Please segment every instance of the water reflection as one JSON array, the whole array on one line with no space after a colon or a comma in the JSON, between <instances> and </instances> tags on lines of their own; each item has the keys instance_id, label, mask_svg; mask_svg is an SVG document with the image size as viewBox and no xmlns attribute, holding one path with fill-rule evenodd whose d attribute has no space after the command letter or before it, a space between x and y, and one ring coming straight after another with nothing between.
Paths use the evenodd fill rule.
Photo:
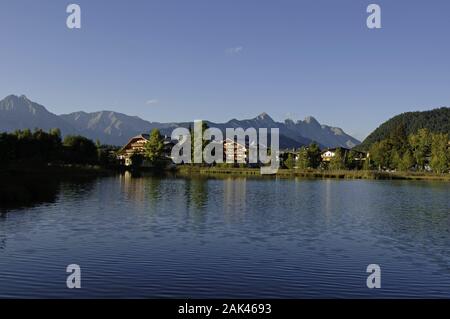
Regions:
<instances>
[{"instance_id":1,"label":"water reflection","mask_svg":"<svg viewBox=\"0 0 450 319\"><path fill-rule=\"evenodd\" d=\"M205 223L207 213L206 208L208 205L208 191L209 193L208 179L200 177L184 177L176 178L172 175L154 175L150 174L136 175L126 172L118 177L121 190L123 191L127 200L133 203L136 208L143 209L148 212L149 216L174 215L179 215L182 211L188 219L192 219L193 223L199 225Z\"/></svg>"},{"instance_id":2,"label":"water reflection","mask_svg":"<svg viewBox=\"0 0 450 319\"><path fill-rule=\"evenodd\" d=\"M4 234L0 234L0 250L1 250L5 249L6 245L6 235Z\"/></svg>"},{"instance_id":3,"label":"water reflection","mask_svg":"<svg viewBox=\"0 0 450 319\"><path fill-rule=\"evenodd\" d=\"M0 185L0 214L4 214L10 211L19 209L35 207L41 205L55 204L58 201L62 192L66 196L71 198L76 196L83 197L93 191L94 183L97 177L93 176L85 176L59 175L53 176L52 174L44 175L24 175L18 174L12 179L3 179Z\"/></svg>"},{"instance_id":4,"label":"water reflection","mask_svg":"<svg viewBox=\"0 0 450 319\"><path fill-rule=\"evenodd\" d=\"M0 201L0 250L6 250L7 244L15 234L24 234L22 238L27 238L31 233L35 232L39 233L41 229L39 223L43 222L44 226L48 221L44 215L46 211L64 203L69 203L75 200L85 200L93 192L97 178L89 176L40 176L35 176L25 177L18 175L8 190L2 189L2 201ZM70 214L75 215L76 207L70 207ZM67 216L67 214L57 215L56 221ZM7 230L13 225L13 232Z\"/></svg>"},{"instance_id":5,"label":"water reflection","mask_svg":"<svg viewBox=\"0 0 450 319\"><path fill-rule=\"evenodd\" d=\"M223 180L223 198L224 196L223 205L223 210L226 218L229 219L235 217L239 217L245 214L247 205L246 206L247 200L247 178L232 178L230 177Z\"/></svg>"},{"instance_id":6,"label":"water reflection","mask_svg":"<svg viewBox=\"0 0 450 319\"><path fill-rule=\"evenodd\" d=\"M450 224L448 184L434 184L388 181L334 181L326 180L181 177L124 174L95 180L86 183L62 182L53 203L15 211L0 218L0 296L58 297L71 295L57 274L69 263L80 260L89 272L89 284L80 292L82 297L215 297L219 298L280 297L292 298L307 297L448 297L450 281ZM370 263L382 264L384 289L377 291L368 290L365 285L365 267Z\"/></svg>"},{"instance_id":7,"label":"water reflection","mask_svg":"<svg viewBox=\"0 0 450 319\"><path fill-rule=\"evenodd\" d=\"M59 192L61 182L57 180L40 178L41 179L31 179L18 176L18 177L11 181L2 180L0 188L0 213L4 213L10 210L15 209L35 206L46 203L53 203L57 200L57 196Z\"/></svg>"},{"instance_id":8,"label":"water reflection","mask_svg":"<svg viewBox=\"0 0 450 319\"><path fill-rule=\"evenodd\" d=\"M204 178L198 177L200 178L188 178L184 179L184 196L178 200L185 200L185 209L187 218L191 220L189 222L196 226L204 226L206 222L207 218L207 211L206 209L208 201L208 180Z\"/></svg>"},{"instance_id":9,"label":"water reflection","mask_svg":"<svg viewBox=\"0 0 450 319\"><path fill-rule=\"evenodd\" d=\"M140 204L142 205L145 199L145 184L146 180L139 174L127 171L124 173L119 175L118 178L120 187L126 195L127 199L134 202L138 205Z\"/></svg>"}]
</instances>

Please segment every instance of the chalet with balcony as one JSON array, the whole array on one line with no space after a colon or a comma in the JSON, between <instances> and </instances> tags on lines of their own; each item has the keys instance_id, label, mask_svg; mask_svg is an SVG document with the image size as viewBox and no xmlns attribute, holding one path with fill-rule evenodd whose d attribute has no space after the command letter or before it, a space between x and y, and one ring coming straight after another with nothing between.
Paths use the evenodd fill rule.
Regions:
<instances>
[{"instance_id":1,"label":"chalet with balcony","mask_svg":"<svg viewBox=\"0 0 450 319\"><path fill-rule=\"evenodd\" d=\"M118 152L118 159L126 166L132 166L131 157L134 153L135 154L145 155L145 145L149 140L149 134L141 134L132 138L131 138L129 142ZM165 136L164 139L164 157L171 158L171 154L172 148L175 144L169 137Z\"/></svg>"},{"instance_id":2,"label":"chalet with balcony","mask_svg":"<svg viewBox=\"0 0 450 319\"><path fill-rule=\"evenodd\" d=\"M223 143L224 149L224 161L228 163L228 162L239 163L248 163L248 146L244 144L239 143L231 139L227 138L228 139L225 139Z\"/></svg>"}]
</instances>

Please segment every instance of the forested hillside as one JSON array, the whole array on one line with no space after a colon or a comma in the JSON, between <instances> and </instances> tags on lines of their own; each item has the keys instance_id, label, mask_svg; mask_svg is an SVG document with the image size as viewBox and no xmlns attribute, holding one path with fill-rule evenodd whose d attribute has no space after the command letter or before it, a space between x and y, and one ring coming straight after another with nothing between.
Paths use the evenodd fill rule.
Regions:
<instances>
[{"instance_id":1,"label":"forested hillside","mask_svg":"<svg viewBox=\"0 0 450 319\"><path fill-rule=\"evenodd\" d=\"M404 128L406 135L416 134L420 129L426 128L430 133L443 133L450 134L450 107L442 107L442 108L421 112L409 112L398 115L387 121L380 126L367 137L356 149L367 151L375 143L387 139L400 127Z\"/></svg>"}]
</instances>

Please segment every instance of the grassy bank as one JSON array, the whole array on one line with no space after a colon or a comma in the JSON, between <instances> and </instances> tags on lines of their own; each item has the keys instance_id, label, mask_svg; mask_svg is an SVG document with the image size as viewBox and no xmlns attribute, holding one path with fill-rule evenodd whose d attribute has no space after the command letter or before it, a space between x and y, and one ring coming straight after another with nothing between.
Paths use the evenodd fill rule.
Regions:
<instances>
[{"instance_id":1,"label":"grassy bank","mask_svg":"<svg viewBox=\"0 0 450 319\"><path fill-rule=\"evenodd\" d=\"M311 170L279 169L277 173L271 176L289 178L293 177L327 179L369 179L392 180L435 180L450 181L450 174L445 174L441 175L423 172L396 172L362 171L342 170L338 171L318 170ZM267 177L267 175L261 175L259 169L243 168L227 168L205 167L194 167L185 165L177 168L177 172L183 175L192 175L239 176L263 176Z\"/></svg>"}]
</instances>

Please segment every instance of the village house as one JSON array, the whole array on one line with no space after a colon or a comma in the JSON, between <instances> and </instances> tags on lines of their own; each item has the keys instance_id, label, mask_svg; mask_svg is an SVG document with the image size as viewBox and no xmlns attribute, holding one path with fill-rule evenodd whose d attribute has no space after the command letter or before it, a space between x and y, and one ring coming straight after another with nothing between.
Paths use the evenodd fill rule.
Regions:
<instances>
[{"instance_id":1,"label":"village house","mask_svg":"<svg viewBox=\"0 0 450 319\"><path fill-rule=\"evenodd\" d=\"M228 163L228 162L243 163L248 163L248 146L237 142L231 139L228 138L224 140L223 144L224 148L223 153L224 151L224 161Z\"/></svg>"},{"instance_id":2,"label":"village house","mask_svg":"<svg viewBox=\"0 0 450 319\"><path fill-rule=\"evenodd\" d=\"M336 149L328 149L321 152L321 158L323 162L328 162L332 160L332 158L334 158L336 154Z\"/></svg>"},{"instance_id":3,"label":"village house","mask_svg":"<svg viewBox=\"0 0 450 319\"><path fill-rule=\"evenodd\" d=\"M341 154L346 157L352 151L349 149L340 147L338 148L330 148L322 151L321 156L322 162L330 162L336 155L338 149L341 150ZM365 161L366 159L369 155L368 153L357 151L352 152L354 156L353 160L358 161Z\"/></svg>"},{"instance_id":4,"label":"village house","mask_svg":"<svg viewBox=\"0 0 450 319\"><path fill-rule=\"evenodd\" d=\"M244 144L228 138L223 141L224 162L228 163L232 162L238 164L243 163L250 167L260 167L262 163L261 162L260 154L261 148L268 148L263 144L258 144L260 143L246 141ZM250 157L252 151L255 151L255 162L251 162L251 155ZM278 152L275 156L277 161L281 160L280 159L280 155ZM227 149L230 153L228 154Z\"/></svg>"},{"instance_id":5,"label":"village house","mask_svg":"<svg viewBox=\"0 0 450 319\"><path fill-rule=\"evenodd\" d=\"M367 157L368 159L370 155L367 151L367 153L359 151L355 151L354 154L355 154L353 159L356 161L366 161Z\"/></svg>"},{"instance_id":6,"label":"village house","mask_svg":"<svg viewBox=\"0 0 450 319\"><path fill-rule=\"evenodd\" d=\"M128 143L118 152L117 158L126 166L131 166L132 164L131 158L133 154L145 155L145 145L149 139L149 134L141 134L130 139ZM223 157L224 162L244 163L248 163L248 146L237 142L230 139L227 139L219 143L223 145ZM176 143L166 136L164 139L164 156L167 158L171 158L171 153L172 149L175 144ZM228 154L227 150L233 152ZM145 166L145 161L142 165Z\"/></svg>"},{"instance_id":7,"label":"village house","mask_svg":"<svg viewBox=\"0 0 450 319\"><path fill-rule=\"evenodd\" d=\"M331 148L324 150L321 154L321 158L323 162L330 162L336 155L338 149L340 149L342 153L343 157L344 156L351 150L344 148Z\"/></svg>"},{"instance_id":8,"label":"village house","mask_svg":"<svg viewBox=\"0 0 450 319\"><path fill-rule=\"evenodd\" d=\"M122 165L128 166L132 165L131 156L134 154L139 154L144 156L145 152L145 145L149 139L149 134L141 134L130 139L128 143L119 151L117 158L124 164ZM171 159L171 155L172 147L176 144L169 138L171 137L164 136L163 140L164 146L164 157Z\"/></svg>"}]
</instances>

